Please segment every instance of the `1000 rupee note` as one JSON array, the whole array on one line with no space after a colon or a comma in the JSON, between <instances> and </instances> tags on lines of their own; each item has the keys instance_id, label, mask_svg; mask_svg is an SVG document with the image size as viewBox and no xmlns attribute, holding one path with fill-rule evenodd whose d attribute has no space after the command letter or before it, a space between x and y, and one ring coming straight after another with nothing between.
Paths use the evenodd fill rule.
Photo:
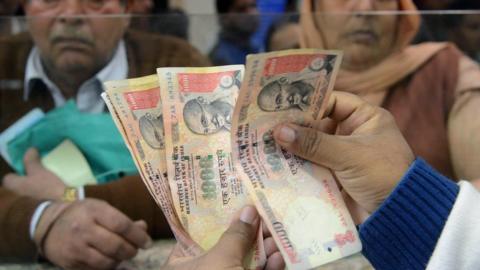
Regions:
<instances>
[{"instance_id":1,"label":"1000 rupee note","mask_svg":"<svg viewBox=\"0 0 480 270\"><path fill-rule=\"evenodd\" d=\"M341 52L310 50L292 50L286 51L248 56L245 77L234 113L232 128L232 141L234 162L239 176L254 200L255 204L281 252L289 269L309 269L355 253L361 250L361 246L356 229L330 171L326 169L299 158L285 151L273 140L272 128L281 123L295 123L306 126L314 126L321 118L341 62Z\"/></svg>"},{"instance_id":2,"label":"1000 rupee note","mask_svg":"<svg viewBox=\"0 0 480 270\"><path fill-rule=\"evenodd\" d=\"M163 212L176 238L186 252L192 255L198 254L201 250L190 237L181 224L173 206L172 196L167 179L165 159L165 149L161 99L157 76L153 75L134 79L105 82L106 94L102 95L110 111L115 122L127 145L144 182L152 196Z\"/></svg>"},{"instance_id":3,"label":"1000 rupee note","mask_svg":"<svg viewBox=\"0 0 480 270\"><path fill-rule=\"evenodd\" d=\"M183 226L191 236L203 249L208 250L213 246L228 227L232 218L238 210L248 203L249 198L242 184L237 177L234 168L231 152L230 136L231 122L234 108L243 76L244 66L229 66L202 68L159 68L157 71L162 92L163 114L165 129L166 160L168 176L174 204L177 213ZM250 269L263 266L266 260L266 256L262 245L248 263ZM258 244L263 244L262 238Z\"/></svg>"}]
</instances>

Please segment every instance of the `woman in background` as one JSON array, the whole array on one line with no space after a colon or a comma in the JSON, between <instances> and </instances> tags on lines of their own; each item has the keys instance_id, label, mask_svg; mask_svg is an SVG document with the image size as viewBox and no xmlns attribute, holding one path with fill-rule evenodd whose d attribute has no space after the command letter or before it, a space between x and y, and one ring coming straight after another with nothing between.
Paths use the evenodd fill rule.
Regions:
<instances>
[{"instance_id":1,"label":"woman in background","mask_svg":"<svg viewBox=\"0 0 480 270\"><path fill-rule=\"evenodd\" d=\"M421 156L443 173L455 179L473 179L480 178L480 156L474 153L480 153L480 120L475 119L480 111L480 69L473 61L461 53L454 45L447 43L424 43L417 45L409 45L419 28L420 18L416 13L417 9L411 0L304 0L301 18L302 33L301 46L305 48L318 48L343 50L344 56L341 70L337 78L335 89L356 94L373 104L384 107L393 114L402 132L416 155ZM378 11L404 11L402 15L387 13L373 14Z\"/></svg>"}]
</instances>

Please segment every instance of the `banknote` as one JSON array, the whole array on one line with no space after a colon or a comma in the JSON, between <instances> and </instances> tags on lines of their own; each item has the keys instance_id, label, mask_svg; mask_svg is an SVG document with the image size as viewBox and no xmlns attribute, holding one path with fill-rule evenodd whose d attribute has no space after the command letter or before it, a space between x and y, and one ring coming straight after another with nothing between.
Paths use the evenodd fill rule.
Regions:
<instances>
[{"instance_id":1,"label":"banknote","mask_svg":"<svg viewBox=\"0 0 480 270\"><path fill-rule=\"evenodd\" d=\"M357 252L362 249L356 229L330 171L295 156L281 148L273 139L272 128L278 124L288 122L312 127L319 123L335 81L342 57L341 52L306 49L251 55L247 57L245 76L235 109L232 125L232 152L237 173L248 190L282 254L289 269L310 269Z\"/></svg>"},{"instance_id":2,"label":"banknote","mask_svg":"<svg viewBox=\"0 0 480 270\"><path fill-rule=\"evenodd\" d=\"M160 97L160 90L157 75L149 76L126 80L105 82L106 93L102 95L119 130L122 135L145 184L152 196L163 212L177 240L188 254L195 255L201 252L201 248L196 244L183 227L174 209L171 191L167 179L167 172L165 160L165 143L162 113L162 103Z\"/></svg>"},{"instance_id":3,"label":"banknote","mask_svg":"<svg viewBox=\"0 0 480 270\"><path fill-rule=\"evenodd\" d=\"M176 211L184 228L203 249L208 250L213 246L228 227L234 214L250 201L244 187L236 175L232 159L230 133L233 113L244 72L244 67L240 65L216 67L202 68L159 68L157 71L160 83L165 133L165 144L167 173ZM263 246L253 253L252 264L249 264L250 269L262 266L265 262L265 256Z\"/></svg>"}]
</instances>

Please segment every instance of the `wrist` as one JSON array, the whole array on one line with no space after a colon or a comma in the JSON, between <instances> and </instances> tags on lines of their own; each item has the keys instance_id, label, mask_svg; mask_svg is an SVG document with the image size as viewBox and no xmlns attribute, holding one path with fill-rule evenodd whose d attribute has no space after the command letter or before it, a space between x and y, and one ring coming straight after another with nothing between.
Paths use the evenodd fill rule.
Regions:
<instances>
[{"instance_id":1,"label":"wrist","mask_svg":"<svg viewBox=\"0 0 480 270\"><path fill-rule=\"evenodd\" d=\"M62 200L64 194L66 189L69 187L64 184L57 184L57 185L50 187L52 188L48 199L57 201Z\"/></svg>"},{"instance_id":2,"label":"wrist","mask_svg":"<svg viewBox=\"0 0 480 270\"><path fill-rule=\"evenodd\" d=\"M33 239L35 243L40 254L44 255L44 250L43 248L45 240L56 221L63 214L65 210L69 207L70 203L60 202L56 202L47 206L39 220L37 225L34 231Z\"/></svg>"},{"instance_id":3,"label":"wrist","mask_svg":"<svg viewBox=\"0 0 480 270\"><path fill-rule=\"evenodd\" d=\"M33 240L34 240L34 238L35 232L38 226L39 222L45 211L52 203L52 201L46 201L37 206L37 207L31 218L30 222L29 231L30 239Z\"/></svg>"},{"instance_id":4,"label":"wrist","mask_svg":"<svg viewBox=\"0 0 480 270\"><path fill-rule=\"evenodd\" d=\"M64 202L73 202L78 200L79 198L79 193L77 188L69 187L65 187L61 199Z\"/></svg>"}]
</instances>

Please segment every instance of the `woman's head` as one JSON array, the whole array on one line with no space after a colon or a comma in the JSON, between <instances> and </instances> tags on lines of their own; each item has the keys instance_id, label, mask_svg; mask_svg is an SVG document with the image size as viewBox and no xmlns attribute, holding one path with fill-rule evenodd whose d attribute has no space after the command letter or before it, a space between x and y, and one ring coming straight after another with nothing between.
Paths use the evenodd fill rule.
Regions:
<instances>
[{"instance_id":1,"label":"woman's head","mask_svg":"<svg viewBox=\"0 0 480 270\"><path fill-rule=\"evenodd\" d=\"M343 69L357 71L367 69L379 63L393 52L402 48L410 42L412 29L417 27L418 22L413 22L409 15L394 15L388 12L403 10L415 10L414 6L410 0L305 0L302 21L303 31L307 30L303 35L303 45L307 47L318 47L328 49L338 49L344 51ZM388 11L384 14L371 14L380 11Z\"/></svg>"}]
</instances>

